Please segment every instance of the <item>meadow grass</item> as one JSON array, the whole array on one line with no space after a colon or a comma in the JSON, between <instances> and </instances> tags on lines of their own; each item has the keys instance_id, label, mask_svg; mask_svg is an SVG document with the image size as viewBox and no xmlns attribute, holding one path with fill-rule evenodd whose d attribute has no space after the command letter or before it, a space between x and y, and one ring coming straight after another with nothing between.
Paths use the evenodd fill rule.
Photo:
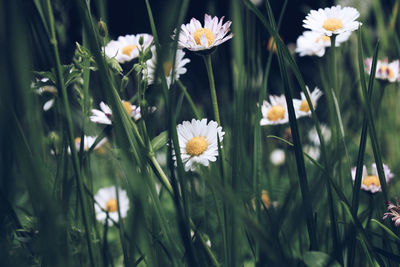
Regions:
<instances>
[{"instance_id":1,"label":"meadow grass","mask_svg":"<svg viewBox=\"0 0 400 267\"><path fill-rule=\"evenodd\" d=\"M113 2L81 0L69 1L70 12L63 10L63 1L38 0L30 1L0 1L0 40L2 51L0 66L1 94L0 171L0 257L2 266L310 266L399 266L400 241L396 218L400 220L400 207L394 207L398 193L399 159L399 78L393 82L380 79L383 58L398 59L400 55L398 1L365 1L358 21L363 22L345 43L333 34L323 57L300 57L282 37L284 23L299 23L286 15L289 8L304 8L304 16L311 8L302 3L264 1L259 7L249 0L234 0L221 4L208 1L206 13L227 17L232 23L233 38L210 50L192 52L186 48L185 57L191 60L177 80L172 79L177 73L181 27L190 21L191 3L187 0L167 2L144 0L132 14L141 15L152 39L153 50L144 46L144 37L137 43L138 57L125 63L106 56L105 46L116 37L108 11ZM213 147L217 156L216 161L188 169L189 142L182 144L182 128L193 119L200 121L203 117L223 128L215 136ZM269 96L283 94L288 120L284 124L261 125L262 107ZM98 109L102 100L113 112L103 118L107 124L93 123L93 109ZM153 83L145 75L152 58L157 62L168 62L171 75L167 77L165 64L155 64ZM300 119L295 104L301 92L310 114ZM71 39L63 20L74 19L80 40ZM366 179L374 179L381 189L377 192L362 190ZM283 151L285 159L275 165L269 156L276 148ZM306 85L319 87L323 93L317 104ZM104 201L98 194L107 187L115 202ZM362 167L375 163L376 173L366 177ZM382 220L389 200L393 203L390 219ZM365 71L365 58L370 58L371 75ZM318 144L308 138L313 128ZM385 163L395 176L389 181ZM326 127L331 129L332 137L325 136ZM349 1L358 7L362 1ZM131 115L138 110L140 119ZM210 41L205 33L202 40Z\"/></svg>"}]
</instances>

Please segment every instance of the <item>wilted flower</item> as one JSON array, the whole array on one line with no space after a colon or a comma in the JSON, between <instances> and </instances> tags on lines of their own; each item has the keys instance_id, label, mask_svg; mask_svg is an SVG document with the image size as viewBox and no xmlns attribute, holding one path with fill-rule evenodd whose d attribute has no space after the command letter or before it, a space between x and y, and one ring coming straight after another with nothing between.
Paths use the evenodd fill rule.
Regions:
<instances>
[{"instance_id":1,"label":"wilted flower","mask_svg":"<svg viewBox=\"0 0 400 267\"><path fill-rule=\"evenodd\" d=\"M387 211L388 212L384 213L383 220L384 220L389 217L390 219L390 216L396 227L399 227L400 225L400 207L398 198L396 198L396 205L395 205L389 201L386 203L387 207Z\"/></svg>"},{"instance_id":2,"label":"wilted flower","mask_svg":"<svg viewBox=\"0 0 400 267\"><path fill-rule=\"evenodd\" d=\"M333 34L340 34L346 32L351 32L357 29L361 23L355 20L360 16L358 11L354 8L350 7L345 7L343 8L339 5L328 8L315 10L311 10L310 12L303 21L303 27L307 28L313 31L330 36Z\"/></svg>"},{"instance_id":3,"label":"wilted flower","mask_svg":"<svg viewBox=\"0 0 400 267\"><path fill-rule=\"evenodd\" d=\"M215 162L218 155L218 138L222 142L225 133L222 129L214 120L207 123L207 119L198 120L192 119L192 121L183 121L182 124L177 125L177 130L179 141L181 158L186 171L194 171L200 165L208 166L210 161ZM176 161L176 157L174 154L174 158Z\"/></svg>"},{"instance_id":4,"label":"wilted flower","mask_svg":"<svg viewBox=\"0 0 400 267\"><path fill-rule=\"evenodd\" d=\"M375 193L382 190L381 187L380 180L379 180L377 168L375 163L374 162L371 166L371 173L372 174L368 175L366 166L364 165L363 164L363 169L361 185L361 189L373 193ZM385 177L387 183L391 182L390 181L394 176L394 175L390 170L386 164L383 164L383 168ZM351 170L352 177L353 181L355 181L356 171L357 167L353 167Z\"/></svg>"}]
</instances>

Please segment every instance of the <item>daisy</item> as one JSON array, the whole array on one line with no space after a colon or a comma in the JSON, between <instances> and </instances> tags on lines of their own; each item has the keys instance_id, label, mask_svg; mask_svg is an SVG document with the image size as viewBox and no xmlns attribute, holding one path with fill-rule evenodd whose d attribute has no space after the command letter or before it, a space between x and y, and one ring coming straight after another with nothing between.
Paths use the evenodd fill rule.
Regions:
<instances>
[{"instance_id":1,"label":"daisy","mask_svg":"<svg viewBox=\"0 0 400 267\"><path fill-rule=\"evenodd\" d=\"M285 154L284 150L280 149L276 149L272 151L270 155L270 160L274 166L279 166L283 164L284 164L285 160Z\"/></svg>"},{"instance_id":2,"label":"daisy","mask_svg":"<svg viewBox=\"0 0 400 267\"><path fill-rule=\"evenodd\" d=\"M313 31L330 36L333 34L340 34L346 32L351 32L357 29L361 23L355 20L360 16L358 11L354 8L350 7L345 7L343 8L339 5L328 8L315 10L311 10L310 12L303 21L303 27L304 27Z\"/></svg>"},{"instance_id":3,"label":"daisy","mask_svg":"<svg viewBox=\"0 0 400 267\"><path fill-rule=\"evenodd\" d=\"M270 102L264 100L261 109L262 114L263 118L259 121L261 126L273 124L283 124L289 122L286 100L284 95L279 96L273 95L272 95L268 98L270 98Z\"/></svg>"},{"instance_id":4,"label":"daisy","mask_svg":"<svg viewBox=\"0 0 400 267\"><path fill-rule=\"evenodd\" d=\"M156 77L157 58L156 49L154 45L151 49L152 53L152 58L146 62L146 68L143 72L144 77L147 78L148 85L153 84ZM184 66L191 61L189 58L184 58L185 54L180 48L176 52L175 64L174 69L174 75L173 80L178 80L181 74L185 74L187 70ZM170 87L172 80L172 61L167 61L162 64L164 75L165 75L168 87Z\"/></svg>"},{"instance_id":5,"label":"daisy","mask_svg":"<svg viewBox=\"0 0 400 267\"><path fill-rule=\"evenodd\" d=\"M223 24L222 25L224 17L219 20L216 16L212 18L209 14L205 14L204 21L204 28L199 21L194 18L191 19L190 23L181 25L181 30L179 35L178 44L179 48L187 48L188 50L195 51L207 50L215 47L234 37L230 32L231 21L228 21Z\"/></svg>"},{"instance_id":6,"label":"daisy","mask_svg":"<svg viewBox=\"0 0 400 267\"><path fill-rule=\"evenodd\" d=\"M386 203L387 207L387 211L384 215L382 219L384 220L389 217L391 217L392 221L394 222L396 227L399 227L400 225L400 207L398 198L396 198L396 205L392 203L389 201Z\"/></svg>"},{"instance_id":7,"label":"daisy","mask_svg":"<svg viewBox=\"0 0 400 267\"><path fill-rule=\"evenodd\" d=\"M100 103L100 109L102 110L93 109L91 110L92 114L89 119L94 123L112 125L112 111L108 105L103 102ZM128 101L126 101L122 100L122 102L123 106L130 117L134 118L135 122L141 118L140 107L135 105L133 105Z\"/></svg>"},{"instance_id":8,"label":"daisy","mask_svg":"<svg viewBox=\"0 0 400 267\"><path fill-rule=\"evenodd\" d=\"M209 166L209 161L215 162L218 155L218 142L217 135L221 143L225 133L222 129L214 120L207 123L207 119L198 120L192 119L192 121L183 121L182 124L177 125L177 130L180 148L181 157L185 167L185 171L195 171L199 165ZM173 157L176 161L176 156Z\"/></svg>"},{"instance_id":9,"label":"daisy","mask_svg":"<svg viewBox=\"0 0 400 267\"><path fill-rule=\"evenodd\" d=\"M110 58L115 58L119 63L123 63L131 61L139 56L139 46L140 48L139 40L142 36L144 41L141 49L144 50L150 46L153 40L153 36L148 34L142 33L144 34L131 35L127 35L118 37L118 40L113 40L108 43L104 49L106 56Z\"/></svg>"},{"instance_id":10,"label":"daisy","mask_svg":"<svg viewBox=\"0 0 400 267\"><path fill-rule=\"evenodd\" d=\"M43 108L44 111L47 111L53 107L54 105L57 93L57 88L50 82L48 78L43 78L39 80L38 80L36 84L34 83L32 83L34 87L39 86L41 86L39 88L35 90L35 94L36 93L40 95L50 94L51 96L51 98L47 101L44 103Z\"/></svg>"},{"instance_id":11,"label":"daisy","mask_svg":"<svg viewBox=\"0 0 400 267\"><path fill-rule=\"evenodd\" d=\"M385 59L377 61L376 71L375 78L384 80L388 80L389 82L393 82L400 81L400 61L398 60L393 61L389 64L387 58L385 58ZM371 73L372 63L372 58L367 58L365 61L365 71L369 74Z\"/></svg>"},{"instance_id":12,"label":"daisy","mask_svg":"<svg viewBox=\"0 0 400 267\"><path fill-rule=\"evenodd\" d=\"M118 187L118 201L117 198L116 189L115 185L110 187L100 189L94 197L95 203L95 211L97 220L103 223L107 222L109 226L112 226L113 222L119 222L118 209L118 203L119 207L121 218L125 218L129 209L129 200L126 193L127 192ZM113 220L113 221L107 219L107 215Z\"/></svg>"},{"instance_id":13,"label":"daisy","mask_svg":"<svg viewBox=\"0 0 400 267\"><path fill-rule=\"evenodd\" d=\"M319 146L320 144L320 140L316 129L314 126L308 133L308 138L311 142L314 145ZM321 132L322 135L325 141L325 142L329 142L331 138L331 132L330 128L326 125L325 124L321 124L320 126Z\"/></svg>"},{"instance_id":14,"label":"daisy","mask_svg":"<svg viewBox=\"0 0 400 267\"><path fill-rule=\"evenodd\" d=\"M301 93L301 99L293 99L293 105L295 109L297 118L305 116L311 116L311 111L307 101L304 93L302 91ZM322 95L323 94L321 90L319 90L316 86L312 93L310 93L309 89L306 85L306 89L309 95L314 108L315 109L316 109L318 100Z\"/></svg>"},{"instance_id":15,"label":"daisy","mask_svg":"<svg viewBox=\"0 0 400 267\"><path fill-rule=\"evenodd\" d=\"M372 174L368 175L366 166L364 165L363 164L363 169L361 187L362 190L368 191L372 193L377 193L375 192L381 191L381 187L380 182L378 175L377 168L375 163L374 162L371 166L371 173ZM391 182L390 181L394 176L394 175L390 170L386 164L383 164L383 168L385 177L387 183ZM356 167L352 167L351 172L353 181L355 180L356 172Z\"/></svg>"},{"instance_id":16,"label":"daisy","mask_svg":"<svg viewBox=\"0 0 400 267\"><path fill-rule=\"evenodd\" d=\"M301 56L311 56L315 55L321 58L325 53L325 48L331 46L331 41L329 36L313 31L306 31L300 36L299 36L296 42L296 52ZM336 37L335 46L338 47L342 43L348 40L352 32L345 32L340 34Z\"/></svg>"},{"instance_id":17,"label":"daisy","mask_svg":"<svg viewBox=\"0 0 400 267\"><path fill-rule=\"evenodd\" d=\"M84 136L84 151L88 151L90 148L95 142L95 140L98 138L95 136ZM94 149L96 152L96 150L100 150L103 145L107 142L107 138L103 138L102 140L98 142ZM75 146L77 150L78 151L79 151L81 144L81 139L80 137L76 137L74 140Z\"/></svg>"}]
</instances>

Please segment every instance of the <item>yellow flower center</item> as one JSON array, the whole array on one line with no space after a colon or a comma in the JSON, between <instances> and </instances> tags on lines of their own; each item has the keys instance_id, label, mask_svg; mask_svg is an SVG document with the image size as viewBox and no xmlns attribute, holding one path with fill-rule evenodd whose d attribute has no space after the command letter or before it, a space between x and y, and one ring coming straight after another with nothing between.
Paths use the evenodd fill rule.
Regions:
<instances>
[{"instance_id":1,"label":"yellow flower center","mask_svg":"<svg viewBox=\"0 0 400 267\"><path fill-rule=\"evenodd\" d=\"M276 52L277 48L276 47L276 43L273 37L270 37L268 43L267 47L268 51L271 51L271 48L273 52Z\"/></svg>"},{"instance_id":2,"label":"yellow flower center","mask_svg":"<svg viewBox=\"0 0 400 267\"><path fill-rule=\"evenodd\" d=\"M213 42L214 42L215 38L214 34L207 28L202 28L197 30L193 33L193 37L197 45L201 45L201 37L204 35L207 39L209 47Z\"/></svg>"},{"instance_id":3,"label":"yellow flower center","mask_svg":"<svg viewBox=\"0 0 400 267\"><path fill-rule=\"evenodd\" d=\"M80 137L76 137L74 140L75 145L79 148L81 143L81 138ZM87 151L89 149L85 144L84 147L84 151Z\"/></svg>"},{"instance_id":4,"label":"yellow flower center","mask_svg":"<svg viewBox=\"0 0 400 267\"><path fill-rule=\"evenodd\" d=\"M305 112L311 111L310 110L310 108L308 104L307 100L303 100L300 105L299 110Z\"/></svg>"},{"instance_id":5,"label":"yellow flower center","mask_svg":"<svg viewBox=\"0 0 400 267\"><path fill-rule=\"evenodd\" d=\"M392 79L393 79L395 74L394 73L392 69L391 69L387 66L382 66L380 69L380 70L383 74L385 72L387 73L389 78Z\"/></svg>"},{"instance_id":6,"label":"yellow flower center","mask_svg":"<svg viewBox=\"0 0 400 267\"><path fill-rule=\"evenodd\" d=\"M269 196L267 191L266 190L262 190L261 199L264 205L268 208L269 208L271 204Z\"/></svg>"},{"instance_id":7,"label":"yellow flower center","mask_svg":"<svg viewBox=\"0 0 400 267\"><path fill-rule=\"evenodd\" d=\"M130 115L133 110L132 105L131 106L130 102L126 101L122 101L123 106L128 114Z\"/></svg>"},{"instance_id":8,"label":"yellow flower center","mask_svg":"<svg viewBox=\"0 0 400 267\"><path fill-rule=\"evenodd\" d=\"M330 37L325 35L318 37L315 42L317 43L321 41L323 42L330 41Z\"/></svg>"},{"instance_id":9,"label":"yellow flower center","mask_svg":"<svg viewBox=\"0 0 400 267\"><path fill-rule=\"evenodd\" d=\"M268 120L273 121L277 121L281 119L284 119L285 115L285 110L281 105L278 105L271 107L267 114L267 116Z\"/></svg>"},{"instance_id":10,"label":"yellow flower center","mask_svg":"<svg viewBox=\"0 0 400 267\"><path fill-rule=\"evenodd\" d=\"M168 61L169 62L165 62L163 65L163 68L165 76L167 76L167 78L170 74L172 67L172 62Z\"/></svg>"},{"instance_id":11,"label":"yellow flower center","mask_svg":"<svg viewBox=\"0 0 400 267\"><path fill-rule=\"evenodd\" d=\"M186 144L186 153L192 156L196 156L200 155L206 150L208 146L207 142L204 137L193 137L193 138L189 140Z\"/></svg>"},{"instance_id":12,"label":"yellow flower center","mask_svg":"<svg viewBox=\"0 0 400 267\"><path fill-rule=\"evenodd\" d=\"M116 212L118 208L117 201L116 199L111 199L107 201L106 204L105 210L109 212Z\"/></svg>"},{"instance_id":13,"label":"yellow flower center","mask_svg":"<svg viewBox=\"0 0 400 267\"><path fill-rule=\"evenodd\" d=\"M133 44L131 45L129 45L122 48L122 54L124 54L128 56L130 56L130 55L133 50L133 49L137 49L137 45Z\"/></svg>"},{"instance_id":14,"label":"yellow flower center","mask_svg":"<svg viewBox=\"0 0 400 267\"><path fill-rule=\"evenodd\" d=\"M372 176L368 176L362 180L362 184L363 184L368 187L373 184L373 185L378 186L380 186L380 182L379 178L375 175L370 175Z\"/></svg>"},{"instance_id":15,"label":"yellow flower center","mask_svg":"<svg viewBox=\"0 0 400 267\"><path fill-rule=\"evenodd\" d=\"M343 26L342 21L340 19L334 18L329 18L325 20L323 24L323 28L329 31L335 31L342 28Z\"/></svg>"}]
</instances>

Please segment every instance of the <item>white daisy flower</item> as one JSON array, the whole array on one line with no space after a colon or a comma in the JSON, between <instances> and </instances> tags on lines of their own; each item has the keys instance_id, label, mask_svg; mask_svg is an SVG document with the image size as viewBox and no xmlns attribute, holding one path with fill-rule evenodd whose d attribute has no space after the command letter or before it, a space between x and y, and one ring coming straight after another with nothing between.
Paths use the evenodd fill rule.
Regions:
<instances>
[{"instance_id":1,"label":"white daisy flower","mask_svg":"<svg viewBox=\"0 0 400 267\"><path fill-rule=\"evenodd\" d=\"M113 226L113 221L117 222L119 221L118 210L118 203L121 216L121 218L125 218L129 209L129 200L126 191L118 187L118 201L117 198L116 189L115 185L110 187L100 189L94 197L95 203L95 207L96 219L104 224L107 221L109 226ZM108 217L113 220L107 220L107 215L108 212Z\"/></svg>"},{"instance_id":2,"label":"white daisy flower","mask_svg":"<svg viewBox=\"0 0 400 267\"><path fill-rule=\"evenodd\" d=\"M264 100L261 109L262 114L263 118L259 121L261 126L273 124L283 124L288 122L289 121L287 108L286 99L284 95L278 96L274 95L270 95L269 98L270 98L270 102Z\"/></svg>"},{"instance_id":3,"label":"white daisy flower","mask_svg":"<svg viewBox=\"0 0 400 267\"><path fill-rule=\"evenodd\" d=\"M371 173L372 174L368 175L366 166L364 165L363 164L363 169L361 187L362 190L372 192L370 193L375 193L382 190L381 187L380 180L379 180L377 168L375 163L374 162L371 166ZM387 183L391 182L390 181L394 176L394 175L390 170L386 164L383 164L383 168L385 177ZM355 181L356 171L357 167L353 167L351 170L352 177L353 181Z\"/></svg>"},{"instance_id":4,"label":"white daisy flower","mask_svg":"<svg viewBox=\"0 0 400 267\"><path fill-rule=\"evenodd\" d=\"M139 40L142 36L144 41L142 49L144 50L151 45L153 40L153 36L148 34L142 33L143 34L131 35L127 35L118 37L118 40L113 40L108 43L104 49L106 56L110 58L115 58L119 63L123 63L131 61L139 56L139 47L140 49Z\"/></svg>"},{"instance_id":5,"label":"white daisy flower","mask_svg":"<svg viewBox=\"0 0 400 267\"><path fill-rule=\"evenodd\" d=\"M385 58L385 59L377 61L376 71L375 78L384 80L388 80L389 82L393 82L400 81L400 61L398 60L393 61L389 64L387 58ZM372 73L371 72L372 64L372 58L367 58L365 61L365 69L368 74Z\"/></svg>"},{"instance_id":6,"label":"white daisy flower","mask_svg":"<svg viewBox=\"0 0 400 267\"><path fill-rule=\"evenodd\" d=\"M285 160L285 154L284 150L280 149L275 149L271 152L270 156L270 160L274 166L279 166L283 164L284 164Z\"/></svg>"},{"instance_id":7,"label":"white daisy flower","mask_svg":"<svg viewBox=\"0 0 400 267\"><path fill-rule=\"evenodd\" d=\"M151 49L152 53L152 58L146 62L146 70L143 70L143 75L147 80L149 85L153 84L156 77L157 58L156 49L154 45ZM173 80L178 80L181 74L185 74L187 70L184 66L191 61L189 58L184 58L185 54L180 48L176 52L175 66L174 72L174 76ZM172 81L172 61L168 61L163 63L162 68L163 66L163 72L166 78L167 84L169 88Z\"/></svg>"},{"instance_id":8,"label":"white daisy flower","mask_svg":"<svg viewBox=\"0 0 400 267\"><path fill-rule=\"evenodd\" d=\"M343 8L339 5L328 8L315 10L311 10L310 12L303 21L303 27L307 28L313 31L330 36L333 34L340 34L346 32L351 32L357 29L361 23L355 20L360 16L358 11L354 8L350 7L345 7Z\"/></svg>"},{"instance_id":9,"label":"white daisy flower","mask_svg":"<svg viewBox=\"0 0 400 267\"><path fill-rule=\"evenodd\" d=\"M92 114L89 119L94 123L112 125L112 111L110 107L106 104L103 102L101 102L100 105L101 110L93 109L91 110ZM130 117L134 118L135 122L141 118L140 107L135 105L133 105L128 101L121 100L123 101L122 102L123 106Z\"/></svg>"},{"instance_id":10,"label":"white daisy flower","mask_svg":"<svg viewBox=\"0 0 400 267\"><path fill-rule=\"evenodd\" d=\"M215 162L218 155L218 142L217 135L221 143L225 133L222 129L214 120L207 123L207 119L198 120L192 119L192 121L183 121L182 124L177 125L177 130L180 148L181 158L185 167L185 171L195 171L199 165L209 166L209 161ZM176 160L176 156L174 156L174 160Z\"/></svg>"},{"instance_id":11,"label":"white daisy flower","mask_svg":"<svg viewBox=\"0 0 400 267\"><path fill-rule=\"evenodd\" d=\"M300 36L299 36L296 42L296 52L299 53L299 56L311 56L315 55L321 57L325 54L325 48L331 46L331 41L329 36L313 31L306 31ZM338 47L342 43L348 40L352 32L345 32L340 34L336 37L335 46Z\"/></svg>"},{"instance_id":12,"label":"white daisy flower","mask_svg":"<svg viewBox=\"0 0 400 267\"><path fill-rule=\"evenodd\" d=\"M98 138L95 136L84 136L84 151L88 151L90 148L95 142L95 140ZM79 151L81 142L81 138L80 137L76 137L74 140L76 149ZM100 148L101 146L107 142L107 138L103 138L95 147L94 150L96 150Z\"/></svg>"},{"instance_id":13,"label":"white daisy flower","mask_svg":"<svg viewBox=\"0 0 400 267\"><path fill-rule=\"evenodd\" d=\"M207 50L217 46L232 38L233 36L230 30L231 21L228 21L223 24L222 25L224 17L219 20L216 16L212 18L209 14L205 14L204 21L204 28L199 21L194 18L191 19L190 23L181 25L181 30L179 35L178 44L179 48L186 48L192 51L196 51Z\"/></svg>"},{"instance_id":14,"label":"white daisy flower","mask_svg":"<svg viewBox=\"0 0 400 267\"><path fill-rule=\"evenodd\" d=\"M39 80L36 81L42 83L46 83L49 85L46 85L42 86L35 90L36 93L40 95L43 95L47 93L51 95L51 98L47 101L44 103L43 108L44 111L47 111L53 107L54 105L57 93L57 88L53 85L49 84L50 83L48 78L43 78ZM32 85L35 85L35 83L32 83Z\"/></svg>"},{"instance_id":15,"label":"white daisy flower","mask_svg":"<svg viewBox=\"0 0 400 267\"><path fill-rule=\"evenodd\" d=\"M317 146L318 146L320 145L320 141L315 127L308 132L308 137L311 142L312 143ZM321 130L321 133L325 141L325 142L329 142L331 138L331 132L330 128L326 125L325 124L321 124L320 126Z\"/></svg>"},{"instance_id":16,"label":"white daisy flower","mask_svg":"<svg viewBox=\"0 0 400 267\"><path fill-rule=\"evenodd\" d=\"M304 93L302 91L301 93L301 99L293 99L293 105L295 109L296 113L296 118L302 117L305 116L311 116L311 111L307 101ZM315 109L316 109L318 100L322 95L323 94L321 90L319 90L316 86L312 93L310 93L309 89L306 85L306 89L309 95L314 108Z\"/></svg>"}]
</instances>

